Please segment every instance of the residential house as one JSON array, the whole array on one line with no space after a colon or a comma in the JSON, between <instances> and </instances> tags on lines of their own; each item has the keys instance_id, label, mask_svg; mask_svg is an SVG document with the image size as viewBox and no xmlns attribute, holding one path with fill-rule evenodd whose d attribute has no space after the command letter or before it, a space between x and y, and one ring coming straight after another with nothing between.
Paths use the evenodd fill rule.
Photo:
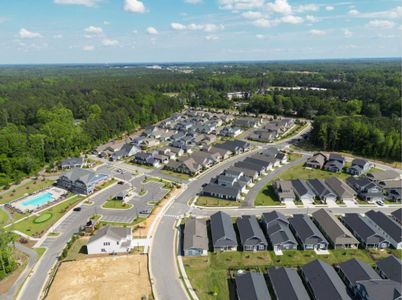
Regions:
<instances>
[{"instance_id":1,"label":"residential house","mask_svg":"<svg viewBox=\"0 0 402 300\"><path fill-rule=\"evenodd\" d=\"M351 187L357 192L358 197L369 202L382 201L384 197L380 186L366 177L361 177L357 178L353 177L350 177L346 179L346 183Z\"/></svg>"},{"instance_id":2,"label":"residential house","mask_svg":"<svg viewBox=\"0 0 402 300\"><path fill-rule=\"evenodd\" d=\"M354 159L350 167L346 168L346 172L352 175L356 176L360 176L367 173L373 166L373 164L366 160L362 159Z\"/></svg>"},{"instance_id":3,"label":"residential house","mask_svg":"<svg viewBox=\"0 0 402 300\"><path fill-rule=\"evenodd\" d=\"M238 186L226 186L220 185L216 183L210 183L203 187L202 191L202 195L228 200L233 200L237 201L240 200L241 196L241 188Z\"/></svg>"},{"instance_id":4,"label":"residential house","mask_svg":"<svg viewBox=\"0 0 402 300\"><path fill-rule=\"evenodd\" d=\"M107 225L98 230L88 241L87 246L87 254L102 254L123 253L127 253L131 251L133 247L132 244L132 235L130 227L119 227L111 226Z\"/></svg>"},{"instance_id":5,"label":"residential house","mask_svg":"<svg viewBox=\"0 0 402 300\"><path fill-rule=\"evenodd\" d=\"M259 225L257 220L255 216L250 216L246 215L248 216L243 216L238 218L236 222L240 237L240 239L243 251L266 251L268 244L263 232Z\"/></svg>"},{"instance_id":6,"label":"residential house","mask_svg":"<svg viewBox=\"0 0 402 300\"><path fill-rule=\"evenodd\" d=\"M224 143L215 145L215 147L228 150L234 155L245 152L249 151L251 149L251 145L248 143L244 141L238 140L230 140L226 141Z\"/></svg>"},{"instance_id":7,"label":"residential house","mask_svg":"<svg viewBox=\"0 0 402 300\"><path fill-rule=\"evenodd\" d=\"M273 292L276 299L281 300L293 299L294 300L309 300L310 298L303 283L296 270L292 268L280 267L270 267L267 271L272 287Z\"/></svg>"},{"instance_id":8,"label":"residential house","mask_svg":"<svg viewBox=\"0 0 402 300\"><path fill-rule=\"evenodd\" d=\"M123 158L130 157L141 151L142 150L135 145L131 143L126 143L128 144L124 144L119 150L112 153L111 157L110 157L113 161L122 159Z\"/></svg>"},{"instance_id":9,"label":"residential house","mask_svg":"<svg viewBox=\"0 0 402 300\"><path fill-rule=\"evenodd\" d=\"M261 130L256 130L249 134L247 138L250 140L255 141L257 141L263 143L271 143L276 137L277 139L278 133L276 132L268 131L265 129L259 129Z\"/></svg>"},{"instance_id":10,"label":"residential house","mask_svg":"<svg viewBox=\"0 0 402 300\"><path fill-rule=\"evenodd\" d=\"M105 174L87 169L77 168L73 168L68 172L61 175L56 182L57 186L64 188L78 194L84 194L86 195L92 193L98 185L104 182L109 179L109 176Z\"/></svg>"},{"instance_id":11,"label":"residential house","mask_svg":"<svg viewBox=\"0 0 402 300\"><path fill-rule=\"evenodd\" d=\"M352 189L337 177L332 176L325 179L325 184L336 194L337 198L337 200L342 201L352 201L354 202L355 193L353 189Z\"/></svg>"},{"instance_id":12,"label":"residential house","mask_svg":"<svg viewBox=\"0 0 402 300\"><path fill-rule=\"evenodd\" d=\"M240 300L271 300L267 285L264 278L263 274L256 272L247 272L243 273L237 274L235 278L237 299Z\"/></svg>"},{"instance_id":13,"label":"residential house","mask_svg":"<svg viewBox=\"0 0 402 300\"><path fill-rule=\"evenodd\" d=\"M166 169L171 170L175 172L187 174L191 176L193 176L201 172L203 168L201 164L197 163L194 159L190 157L191 158L185 158L181 159L178 161L170 161L165 167Z\"/></svg>"},{"instance_id":14,"label":"residential house","mask_svg":"<svg viewBox=\"0 0 402 300\"><path fill-rule=\"evenodd\" d=\"M381 277L385 279L389 279L398 282L400 285L402 282L402 264L401 260L392 255L389 256L376 262L376 266L375 268Z\"/></svg>"},{"instance_id":15,"label":"residential house","mask_svg":"<svg viewBox=\"0 0 402 300\"><path fill-rule=\"evenodd\" d=\"M295 195L293 191L293 187L291 181L285 180L275 180L273 184L274 189L276 194L281 202L294 202L295 200Z\"/></svg>"},{"instance_id":16,"label":"residential house","mask_svg":"<svg viewBox=\"0 0 402 300\"><path fill-rule=\"evenodd\" d=\"M210 216L210 225L212 241L213 248L215 252L220 251L236 251L238 245L235 231L234 230L231 218L229 215L223 212L219 211Z\"/></svg>"},{"instance_id":17,"label":"residential house","mask_svg":"<svg viewBox=\"0 0 402 300\"><path fill-rule=\"evenodd\" d=\"M356 213L348 213L341 219L346 226L365 248L377 248L382 249L390 247L390 242L388 241L380 231L380 230L370 224L366 217Z\"/></svg>"},{"instance_id":18,"label":"residential house","mask_svg":"<svg viewBox=\"0 0 402 300\"><path fill-rule=\"evenodd\" d=\"M315 260L301 267L300 270L301 275L305 282L308 289L315 300L351 300L351 298L348 294L347 289L345 285L339 277L333 267L326 263L320 260Z\"/></svg>"},{"instance_id":19,"label":"residential house","mask_svg":"<svg viewBox=\"0 0 402 300\"><path fill-rule=\"evenodd\" d=\"M367 176L369 179L377 183L394 180L399 180L401 179L401 175L399 172L392 170L381 170L383 171L379 171L372 173L368 173Z\"/></svg>"},{"instance_id":20,"label":"residential house","mask_svg":"<svg viewBox=\"0 0 402 300\"><path fill-rule=\"evenodd\" d=\"M148 152L140 152L136 153L133 160L135 163L157 167L159 166L159 161L155 160L154 153Z\"/></svg>"},{"instance_id":21,"label":"residential house","mask_svg":"<svg viewBox=\"0 0 402 300\"><path fill-rule=\"evenodd\" d=\"M370 300L385 299L400 300L402 299L401 295L401 284L397 282L390 280L379 280L373 279L375 280L369 280L357 281L355 288L356 298L358 300Z\"/></svg>"},{"instance_id":22,"label":"residential house","mask_svg":"<svg viewBox=\"0 0 402 300\"><path fill-rule=\"evenodd\" d=\"M384 236L391 244L395 249L402 249L402 227L396 222L382 212L378 211L371 210L366 213L367 219L370 223L372 225L381 232Z\"/></svg>"},{"instance_id":23,"label":"residential house","mask_svg":"<svg viewBox=\"0 0 402 300\"><path fill-rule=\"evenodd\" d=\"M333 153L331 153L327 161L324 166L324 169L328 171L337 173L341 172L343 168L345 163L345 159L343 156Z\"/></svg>"},{"instance_id":24,"label":"residential house","mask_svg":"<svg viewBox=\"0 0 402 300\"><path fill-rule=\"evenodd\" d=\"M249 161L244 160L244 161L237 162L233 165L236 167L244 170L245 174L247 170L251 170L257 172L258 176L257 177L263 174L265 169L264 166L263 166L248 162Z\"/></svg>"},{"instance_id":25,"label":"residential house","mask_svg":"<svg viewBox=\"0 0 402 300\"><path fill-rule=\"evenodd\" d=\"M227 137L235 137L241 134L244 131L239 127L224 127L219 133L219 135Z\"/></svg>"},{"instance_id":26,"label":"residential house","mask_svg":"<svg viewBox=\"0 0 402 300\"><path fill-rule=\"evenodd\" d=\"M165 155L160 154L156 154L155 153L154 158L159 164L160 165L167 164L169 161L169 157Z\"/></svg>"},{"instance_id":27,"label":"residential house","mask_svg":"<svg viewBox=\"0 0 402 300\"><path fill-rule=\"evenodd\" d=\"M261 119L253 118L239 118L234 121L233 124L235 127L246 128L256 128L260 126L261 126Z\"/></svg>"},{"instance_id":28,"label":"residential house","mask_svg":"<svg viewBox=\"0 0 402 300\"><path fill-rule=\"evenodd\" d=\"M297 242L291 231L289 227L289 222L283 214L277 211L273 211L268 213L263 213L261 220L264 230L269 239L270 244L274 251L283 250L297 250Z\"/></svg>"},{"instance_id":29,"label":"residential house","mask_svg":"<svg viewBox=\"0 0 402 300\"><path fill-rule=\"evenodd\" d=\"M231 155L231 154L230 150L218 148L216 147L206 147L201 150L210 153L211 155L215 155L221 159L219 160L224 160L230 157Z\"/></svg>"},{"instance_id":30,"label":"residential house","mask_svg":"<svg viewBox=\"0 0 402 300\"><path fill-rule=\"evenodd\" d=\"M183 246L183 252L185 256L204 256L208 254L208 244L207 225L205 219L191 218L185 223L184 231Z\"/></svg>"},{"instance_id":31,"label":"residential house","mask_svg":"<svg viewBox=\"0 0 402 300\"><path fill-rule=\"evenodd\" d=\"M244 175L244 176L249 178L253 180L253 181L257 179L259 175L258 171L246 168L234 166L233 166L226 170L239 171L241 171Z\"/></svg>"},{"instance_id":32,"label":"residential house","mask_svg":"<svg viewBox=\"0 0 402 300\"><path fill-rule=\"evenodd\" d=\"M401 202L402 188L402 180L400 179L398 180L381 181L379 184L381 187L385 195L385 199L396 202Z\"/></svg>"},{"instance_id":33,"label":"residential house","mask_svg":"<svg viewBox=\"0 0 402 300\"><path fill-rule=\"evenodd\" d=\"M324 204L328 202L335 202L337 198L337 195L327 186L323 180L317 179L310 179L306 181L307 184L311 189L315 195L315 198L320 200Z\"/></svg>"},{"instance_id":34,"label":"residential house","mask_svg":"<svg viewBox=\"0 0 402 300\"><path fill-rule=\"evenodd\" d=\"M395 210L390 214L391 218L392 218L398 223L401 225L402 225L402 208L398 208L400 209Z\"/></svg>"},{"instance_id":35,"label":"residential house","mask_svg":"<svg viewBox=\"0 0 402 300\"><path fill-rule=\"evenodd\" d=\"M320 250L324 250L328 249L328 242L320 231L308 215L304 214L296 214L292 216L294 217L289 218L289 222L296 238L301 246L303 250L311 250L315 249Z\"/></svg>"},{"instance_id":36,"label":"residential house","mask_svg":"<svg viewBox=\"0 0 402 300\"><path fill-rule=\"evenodd\" d=\"M358 248L359 242L352 234L340 221L340 220L326 210L324 209L320 209L312 214L314 220L318 227L323 233L334 249L343 248L343 249L352 248Z\"/></svg>"},{"instance_id":37,"label":"residential house","mask_svg":"<svg viewBox=\"0 0 402 300\"><path fill-rule=\"evenodd\" d=\"M315 153L312 157L308 158L305 164L306 167L317 169L322 169L324 166L327 160L327 156L324 154L320 152L319 153Z\"/></svg>"},{"instance_id":38,"label":"residential house","mask_svg":"<svg viewBox=\"0 0 402 300\"><path fill-rule=\"evenodd\" d=\"M180 148L170 147L170 149L169 147L170 151L176 155L176 157L182 157L180 156L184 155L184 150Z\"/></svg>"},{"instance_id":39,"label":"residential house","mask_svg":"<svg viewBox=\"0 0 402 300\"><path fill-rule=\"evenodd\" d=\"M296 193L296 198L301 201L307 201L311 203L315 200L314 199L315 195L307 185L305 181L304 180L296 179L291 181L295 195Z\"/></svg>"},{"instance_id":40,"label":"residential house","mask_svg":"<svg viewBox=\"0 0 402 300\"><path fill-rule=\"evenodd\" d=\"M61 161L60 166L61 169L81 168L84 166L84 162L83 158L79 157L74 157L72 158L68 158Z\"/></svg>"}]
</instances>

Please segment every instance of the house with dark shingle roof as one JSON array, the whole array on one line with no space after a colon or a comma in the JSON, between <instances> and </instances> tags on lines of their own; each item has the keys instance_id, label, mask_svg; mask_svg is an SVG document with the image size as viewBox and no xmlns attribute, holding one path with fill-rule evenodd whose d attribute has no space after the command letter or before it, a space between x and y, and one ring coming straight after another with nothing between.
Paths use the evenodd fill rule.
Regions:
<instances>
[{"instance_id":1,"label":"house with dark shingle roof","mask_svg":"<svg viewBox=\"0 0 402 300\"><path fill-rule=\"evenodd\" d=\"M243 216L237 219L237 222L236 222L239 233L243 251L263 251L267 249L268 244L263 232L259 225L259 224L255 216L251 216L247 215L248 216Z\"/></svg>"},{"instance_id":2,"label":"house with dark shingle roof","mask_svg":"<svg viewBox=\"0 0 402 300\"><path fill-rule=\"evenodd\" d=\"M300 277L295 269L283 267L270 267L267 271L272 287L276 299L281 300L291 299L296 300L309 300L310 298L306 290Z\"/></svg>"},{"instance_id":3,"label":"house with dark shingle roof","mask_svg":"<svg viewBox=\"0 0 402 300\"><path fill-rule=\"evenodd\" d=\"M401 225L402 225L402 208L400 208L390 213L391 216L395 221Z\"/></svg>"},{"instance_id":4,"label":"house with dark shingle roof","mask_svg":"<svg viewBox=\"0 0 402 300\"><path fill-rule=\"evenodd\" d=\"M345 249L350 248L358 248L359 243L357 239L353 235L340 221L340 220L326 210L324 209L320 209L312 214L314 220L318 227L327 239L331 244L334 249L343 248Z\"/></svg>"},{"instance_id":5,"label":"house with dark shingle roof","mask_svg":"<svg viewBox=\"0 0 402 300\"><path fill-rule=\"evenodd\" d=\"M338 178L334 176L332 176L325 179L325 184L336 194L337 198L337 200L344 201L354 201L355 193L353 189L352 189L348 186L342 181Z\"/></svg>"},{"instance_id":6,"label":"house with dark shingle roof","mask_svg":"<svg viewBox=\"0 0 402 300\"><path fill-rule=\"evenodd\" d=\"M215 252L222 251L236 251L238 246L236 234L232 222L231 217L227 214L223 212L219 211L219 212L213 214L210 218L210 225L212 241L213 248Z\"/></svg>"},{"instance_id":7,"label":"house with dark shingle roof","mask_svg":"<svg viewBox=\"0 0 402 300\"><path fill-rule=\"evenodd\" d=\"M207 227L206 220L204 219L190 218L186 223L184 228L183 247L183 251L185 256L203 256L208 254L208 242Z\"/></svg>"},{"instance_id":8,"label":"house with dark shingle roof","mask_svg":"<svg viewBox=\"0 0 402 300\"><path fill-rule=\"evenodd\" d=\"M379 184L381 187L385 195L386 199L396 202L401 202L402 194L402 180L400 179L398 180L381 181Z\"/></svg>"},{"instance_id":9,"label":"house with dark shingle roof","mask_svg":"<svg viewBox=\"0 0 402 300\"><path fill-rule=\"evenodd\" d=\"M314 299L319 300L351 300L351 298L348 294L347 289L345 285L340 278L332 266L319 260L315 260L307 264L306 264L300 268L301 275L306 284L307 287Z\"/></svg>"},{"instance_id":10,"label":"house with dark shingle roof","mask_svg":"<svg viewBox=\"0 0 402 300\"><path fill-rule=\"evenodd\" d=\"M104 182L109 179L109 176L99 171L93 171L89 169L78 168L74 168L69 171L61 175L57 180L56 184L60 187L64 188L78 194L91 194L95 189L98 185Z\"/></svg>"},{"instance_id":11,"label":"house with dark shingle roof","mask_svg":"<svg viewBox=\"0 0 402 300\"><path fill-rule=\"evenodd\" d=\"M276 194L281 202L294 202L296 197L293 191L293 187L291 181L285 180L275 180L273 184L274 189Z\"/></svg>"},{"instance_id":12,"label":"house with dark shingle roof","mask_svg":"<svg viewBox=\"0 0 402 300\"><path fill-rule=\"evenodd\" d=\"M69 169L77 167L80 168L84 166L84 162L83 158L79 157L75 157L71 158L68 158L61 161L60 165L61 169Z\"/></svg>"},{"instance_id":13,"label":"house with dark shingle roof","mask_svg":"<svg viewBox=\"0 0 402 300\"><path fill-rule=\"evenodd\" d=\"M317 169L322 169L324 166L327 160L327 156L325 154L318 152L320 153L315 153L312 157L308 158L305 164L305 168L306 167Z\"/></svg>"},{"instance_id":14,"label":"house with dark shingle roof","mask_svg":"<svg viewBox=\"0 0 402 300\"><path fill-rule=\"evenodd\" d=\"M304 250L311 250L315 249L320 250L324 250L328 249L328 242L308 215L302 214L296 214L289 218L289 222L292 230L296 238Z\"/></svg>"},{"instance_id":15,"label":"house with dark shingle roof","mask_svg":"<svg viewBox=\"0 0 402 300\"><path fill-rule=\"evenodd\" d=\"M379 280L373 279L375 280L369 280L357 281L355 289L356 297L359 300L373 300L384 299L401 300L401 284L397 282L390 280Z\"/></svg>"},{"instance_id":16,"label":"house with dark shingle roof","mask_svg":"<svg viewBox=\"0 0 402 300\"><path fill-rule=\"evenodd\" d=\"M395 180L399 180L401 179L401 175L399 172L392 170L380 170L382 171L377 171L372 173L368 173L367 176L369 179L373 181L378 183L388 181Z\"/></svg>"},{"instance_id":17,"label":"house with dark shingle roof","mask_svg":"<svg viewBox=\"0 0 402 300\"><path fill-rule=\"evenodd\" d=\"M300 200L301 201L306 201L313 202L314 200L315 195L307 185L305 181L303 180L297 179L293 179L295 180L291 180L292 186L293 186L293 190L296 195L296 198Z\"/></svg>"},{"instance_id":18,"label":"house with dark shingle roof","mask_svg":"<svg viewBox=\"0 0 402 300\"><path fill-rule=\"evenodd\" d=\"M402 264L401 260L392 255L389 256L376 262L376 270L382 278L387 279L389 279L398 282L400 285L402 282Z\"/></svg>"},{"instance_id":19,"label":"house with dark shingle roof","mask_svg":"<svg viewBox=\"0 0 402 300\"><path fill-rule=\"evenodd\" d=\"M367 218L360 215L356 213L348 213L341 219L346 226L360 242L365 248L377 248L382 249L390 247L390 243L378 229L371 225Z\"/></svg>"},{"instance_id":20,"label":"house with dark shingle roof","mask_svg":"<svg viewBox=\"0 0 402 300\"><path fill-rule=\"evenodd\" d=\"M372 202L384 199L381 187L377 184L366 177L361 177L357 178L353 177L350 177L346 179L346 183L356 191L358 196L359 197L364 200Z\"/></svg>"},{"instance_id":21,"label":"house with dark shingle roof","mask_svg":"<svg viewBox=\"0 0 402 300\"><path fill-rule=\"evenodd\" d=\"M327 201L333 201L335 202L337 198L337 195L327 186L323 180L317 179L310 179L306 181L307 184L311 189L314 193L316 198L320 200L323 203L327 203Z\"/></svg>"},{"instance_id":22,"label":"house with dark shingle roof","mask_svg":"<svg viewBox=\"0 0 402 300\"><path fill-rule=\"evenodd\" d=\"M201 193L206 196L218 198L228 200L233 200L235 201L240 200L241 196L241 187L240 185L230 186L225 186L214 183L209 183L205 186L204 186Z\"/></svg>"},{"instance_id":23,"label":"house with dark shingle roof","mask_svg":"<svg viewBox=\"0 0 402 300\"><path fill-rule=\"evenodd\" d=\"M267 285L263 274L255 272L248 272L236 275L235 279L236 287L236 292L238 300L271 300Z\"/></svg>"},{"instance_id":24,"label":"house with dark shingle roof","mask_svg":"<svg viewBox=\"0 0 402 300\"><path fill-rule=\"evenodd\" d=\"M352 162L350 167L346 168L346 173L348 173L354 176L361 176L362 174L366 174L373 166L373 164L366 160L362 159L354 159Z\"/></svg>"},{"instance_id":25,"label":"house with dark shingle roof","mask_svg":"<svg viewBox=\"0 0 402 300\"><path fill-rule=\"evenodd\" d=\"M365 214L368 218L368 221L384 235L386 239L388 239L392 246L397 249L402 249L402 227L397 223L389 217L382 212L378 211L371 210Z\"/></svg>"},{"instance_id":26,"label":"house with dark shingle roof","mask_svg":"<svg viewBox=\"0 0 402 300\"><path fill-rule=\"evenodd\" d=\"M345 162L345 158L339 154L331 153L327 161L324 166L324 168L326 171L338 173L341 172L344 166Z\"/></svg>"},{"instance_id":27,"label":"house with dark shingle roof","mask_svg":"<svg viewBox=\"0 0 402 300\"><path fill-rule=\"evenodd\" d=\"M296 250L298 244L289 227L289 222L283 214L277 211L271 211L273 212L263 213L262 215L261 222L264 230L269 239L270 245L274 251L281 250Z\"/></svg>"}]
</instances>

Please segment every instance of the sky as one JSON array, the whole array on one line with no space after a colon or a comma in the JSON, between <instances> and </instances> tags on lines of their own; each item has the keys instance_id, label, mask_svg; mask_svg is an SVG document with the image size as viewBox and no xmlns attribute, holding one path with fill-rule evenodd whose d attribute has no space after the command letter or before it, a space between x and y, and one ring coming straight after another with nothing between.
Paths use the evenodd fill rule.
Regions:
<instances>
[{"instance_id":1,"label":"sky","mask_svg":"<svg viewBox=\"0 0 402 300\"><path fill-rule=\"evenodd\" d=\"M402 8L400 0L357 0L353 1L305 0L1 0L0 5L0 64L79 63L105 63L178 62L256 60L286 60L340 58L390 57L401 57Z\"/></svg>"}]
</instances>

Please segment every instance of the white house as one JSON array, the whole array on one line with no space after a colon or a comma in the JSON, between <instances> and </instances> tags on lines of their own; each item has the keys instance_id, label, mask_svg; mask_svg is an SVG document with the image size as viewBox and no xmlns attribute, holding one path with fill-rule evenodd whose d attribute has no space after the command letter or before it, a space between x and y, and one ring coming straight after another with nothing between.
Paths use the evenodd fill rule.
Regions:
<instances>
[{"instance_id":1,"label":"white house","mask_svg":"<svg viewBox=\"0 0 402 300\"><path fill-rule=\"evenodd\" d=\"M132 248L132 237L131 228L109 226L105 226L98 230L95 235L90 238L87 244L87 254L95 254L118 253L125 253L129 252Z\"/></svg>"}]
</instances>

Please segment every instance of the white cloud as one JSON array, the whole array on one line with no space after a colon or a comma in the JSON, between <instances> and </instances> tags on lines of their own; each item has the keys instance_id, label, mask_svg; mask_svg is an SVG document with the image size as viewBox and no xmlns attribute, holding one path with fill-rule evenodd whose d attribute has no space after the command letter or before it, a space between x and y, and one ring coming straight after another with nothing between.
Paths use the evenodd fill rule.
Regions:
<instances>
[{"instance_id":1,"label":"white cloud","mask_svg":"<svg viewBox=\"0 0 402 300\"><path fill-rule=\"evenodd\" d=\"M319 5L312 3L310 4L306 4L297 6L294 10L295 12L304 13L302 12L313 11L318 11L319 9Z\"/></svg>"},{"instance_id":2,"label":"white cloud","mask_svg":"<svg viewBox=\"0 0 402 300\"><path fill-rule=\"evenodd\" d=\"M359 13L359 11L355 9L351 9L353 10L349 10L348 15L351 16L357 16Z\"/></svg>"},{"instance_id":3,"label":"white cloud","mask_svg":"<svg viewBox=\"0 0 402 300\"><path fill-rule=\"evenodd\" d=\"M348 38L352 37L353 34L349 29L345 28L347 29L343 29L343 33L346 38Z\"/></svg>"},{"instance_id":4,"label":"white cloud","mask_svg":"<svg viewBox=\"0 0 402 300\"><path fill-rule=\"evenodd\" d=\"M185 0L184 2L188 4L193 4L193 5L202 3L202 0Z\"/></svg>"},{"instance_id":5,"label":"white cloud","mask_svg":"<svg viewBox=\"0 0 402 300\"><path fill-rule=\"evenodd\" d=\"M326 12L327 11L331 11L335 9L335 7L331 5L329 5L325 7Z\"/></svg>"},{"instance_id":6,"label":"white cloud","mask_svg":"<svg viewBox=\"0 0 402 300\"><path fill-rule=\"evenodd\" d=\"M266 4L268 10L278 13L283 14L291 14L292 10L292 9L291 5L286 1L288 0L274 0L276 1L272 3L272 2Z\"/></svg>"},{"instance_id":7,"label":"white cloud","mask_svg":"<svg viewBox=\"0 0 402 300\"><path fill-rule=\"evenodd\" d=\"M96 48L92 45L86 45L82 47L82 50L87 51L92 51Z\"/></svg>"},{"instance_id":8,"label":"white cloud","mask_svg":"<svg viewBox=\"0 0 402 300\"><path fill-rule=\"evenodd\" d=\"M265 35L261 34L256 34L256 38L261 40L264 39L265 39Z\"/></svg>"},{"instance_id":9,"label":"white cloud","mask_svg":"<svg viewBox=\"0 0 402 300\"><path fill-rule=\"evenodd\" d=\"M173 30L185 30L186 28L186 26L180 23L172 22L170 25Z\"/></svg>"},{"instance_id":10,"label":"white cloud","mask_svg":"<svg viewBox=\"0 0 402 300\"><path fill-rule=\"evenodd\" d=\"M396 24L392 21L384 20L375 19L377 20L373 20L368 23L368 26L374 28L389 29L394 27L395 25Z\"/></svg>"},{"instance_id":11,"label":"white cloud","mask_svg":"<svg viewBox=\"0 0 402 300\"><path fill-rule=\"evenodd\" d=\"M119 45L119 42L116 40L106 38L101 41L101 42L103 46L109 46L114 47Z\"/></svg>"},{"instance_id":12,"label":"white cloud","mask_svg":"<svg viewBox=\"0 0 402 300\"><path fill-rule=\"evenodd\" d=\"M255 19L262 18L262 13L257 11L249 11L242 13L242 16L248 19Z\"/></svg>"},{"instance_id":13,"label":"white cloud","mask_svg":"<svg viewBox=\"0 0 402 300\"><path fill-rule=\"evenodd\" d=\"M124 7L123 7L125 11L136 13L145 13L146 9L142 1L136 0L125 0L124 5Z\"/></svg>"},{"instance_id":14,"label":"white cloud","mask_svg":"<svg viewBox=\"0 0 402 300\"><path fill-rule=\"evenodd\" d=\"M88 33L95 34L99 34L103 32L103 29L100 27L92 26L90 26L84 29L84 31Z\"/></svg>"},{"instance_id":15,"label":"white cloud","mask_svg":"<svg viewBox=\"0 0 402 300\"><path fill-rule=\"evenodd\" d=\"M90 7L97 6L95 5L102 1L100 0L54 0L55 5L56 4L67 5L80 5Z\"/></svg>"},{"instance_id":16,"label":"white cloud","mask_svg":"<svg viewBox=\"0 0 402 300\"><path fill-rule=\"evenodd\" d=\"M314 29L313 29L309 31L310 34L316 36L322 36L326 34L326 32L322 30Z\"/></svg>"},{"instance_id":17,"label":"white cloud","mask_svg":"<svg viewBox=\"0 0 402 300\"><path fill-rule=\"evenodd\" d=\"M219 5L221 9L238 10L242 10L259 8L263 6L264 4L264 0L218 0Z\"/></svg>"},{"instance_id":18,"label":"white cloud","mask_svg":"<svg viewBox=\"0 0 402 300\"><path fill-rule=\"evenodd\" d=\"M283 23L294 24L298 24L303 23L304 20L301 17L292 15L289 15L282 17L281 20Z\"/></svg>"},{"instance_id":19,"label":"white cloud","mask_svg":"<svg viewBox=\"0 0 402 300\"><path fill-rule=\"evenodd\" d=\"M29 39L40 38L43 36L39 33L30 31L24 28L21 28L18 33L20 38L25 39Z\"/></svg>"},{"instance_id":20,"label":"white cloud","mask_svg":"<svg viewBox=\"0 0 402 300\"><path fill-rule=\"evenodd\" d=\"M53 35L53 38L56 39L62 39L63 37L63 35L61 34L60 34Z\"/></svg>"},{"instance_id":21,"label":"white cloud","mask_svg":"<svg viewBox=\"0 0 402 300\"><path fill-rule=\"evenodd\" d=\"M254 21L253 24L258 27L262 27L267 28L275 25L278 23L275 21L264 18L262 18Z\"/></svg>"},{"instance_id":22,"label":"white cloud","mask_svg":"<svg viewBox=\"0 0 402 300\"><path fill-rule=\"evenodd\" d=\"M208 23L203 25L203 30L206 32L213 32L218 30L222 30L224 29L224 25L220 24L221 25L211 24L213 23Z\"/></svg>"},{"instance_id":23,"label":"white cloud","mask_svg":"<svg viewBox=\"0 0 402 300\"><path fill-rule=\"evenodd\" d=\"M218 36L214 35L209 35L204 38L207 40L217 40L220 38Z\"/></svg>"},{"instance_id":24,"label":"white cloud","mask_svg":"<svg viewBox=\"0 0 402 300\"><path fill-rule=\"evenodd\" d=\"M307 21L311 23L315 23L319 21L318 20L315 16L309 15L308 15L305 17Z\"/></svg>"},{"instance_id":25,"label":"white cloud","mask_svg":"<svg viewBox=\"0 0 402 300\"><path fill-rule=\"evenodd\" d=\"M146 31L148 34L153 35L157 35L159 33L157 29L154 27L151 26L147 28Z\"/></svg>"},{"instance_id":26,"label":"white cloud","mask_svg":"<svg viewBox=\"0 0 402 300\"><path fill-rule=\"evenodd\" d=\"M105 21L107 20L103 21L103 24L106 25L110 25L111 24L110 21Z\"/></svg>"}]
</instances>

